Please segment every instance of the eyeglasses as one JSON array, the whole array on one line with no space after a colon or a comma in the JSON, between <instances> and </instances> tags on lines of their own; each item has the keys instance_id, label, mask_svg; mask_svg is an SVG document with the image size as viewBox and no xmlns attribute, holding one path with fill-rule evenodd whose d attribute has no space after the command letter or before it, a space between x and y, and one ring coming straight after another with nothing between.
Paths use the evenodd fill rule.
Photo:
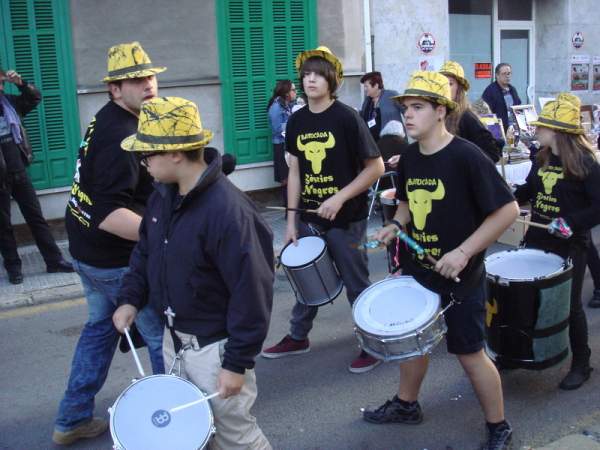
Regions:
<instances>
[{"instance_id":1,"label":"eyeglasses","mask_svg":"<svg viewBox=\"0 0 600 450\"><path fill-rule=\"evenodd\" d=\"M160 152L156 151L157 152L145 152L141 153L141 157L140 162L143 166L148 167L149 159L152 157L163 153L164 152Z\"/></svg>"}]
</instances>

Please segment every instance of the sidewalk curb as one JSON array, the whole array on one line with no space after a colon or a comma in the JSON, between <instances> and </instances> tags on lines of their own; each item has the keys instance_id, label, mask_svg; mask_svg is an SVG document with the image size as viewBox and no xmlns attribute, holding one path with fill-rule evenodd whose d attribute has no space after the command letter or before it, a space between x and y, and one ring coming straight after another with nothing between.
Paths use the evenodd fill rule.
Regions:
<instances>
[{"instance_id":1,"label":"sidewalk curb","mask_svg":"<svg viewBox=\"0 0 600 450\"><path fill-rule=\"evenodd\" d=\"M66 285L36 290L4 297L0 297L0 310L2 310L35 305L79 298L84 296L83 288L80 283Z\"/></svg>"},{"instance_id":2,"label":"sidewalk curb","mask_svg":"<svg viewBox=\"0 0 600 450\"><path fill-rule=\"evenodd\" d=\"M547 444L542 447L537 447L530 450L600 450L600 444L593 436L584 434L571 434L551 443Z\"/></svg>"}]
</instances>

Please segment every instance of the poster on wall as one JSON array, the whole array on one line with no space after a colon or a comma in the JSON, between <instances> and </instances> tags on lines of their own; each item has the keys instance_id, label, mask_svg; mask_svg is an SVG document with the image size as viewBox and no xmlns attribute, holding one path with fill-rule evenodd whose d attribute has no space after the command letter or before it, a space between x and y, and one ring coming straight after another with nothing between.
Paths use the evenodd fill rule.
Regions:
<instances>
[{"instance_id":1,"label":"poster on wall","mask_svg":"<svg viewBox=\"0 0 600 450\"><path fill-rule=\"evenodd\" d=\"M570 77L571 81L571 91L581 91L588 90L590 86L590 55L572 55L571 60L571 73Z\"/></svg>"},{"instance_id":2,"label":"poster on wall","mask_svg":"<svg viewBox=\"0 0 600 450\"><path fill-rule=\"evenodd\" d=\"M535 132L535 126L531 125L532 122L537 121L538 117L536 110L534 105L529 104L527 105L523 105L511 106L517 123L520 131L520 133L524 133L528 136L533 136Z\"/></svg>"},{"instance_id":3,"label":"poster on wall","mask_svg":"<svg viewBox=\"0 0 600 450\"><path fill-rule=\"evenodd\" d=\"M593 66L592 77L593 75L592 84L592 89L595 90L600 90L600 56L594 56L593 59Z\"/></svg>"},{"instance_id":4,"label":"poster on wall","mask_svg":"<svg viewBox=\"0 0 600 450\"><path fill-rule=\"evenodd\" d=\"M418 66L417 70L424 71L438 71L444 63L444 59L442 55L435 56L423 56L419 58Z\"/></svg>"}]
</instances>

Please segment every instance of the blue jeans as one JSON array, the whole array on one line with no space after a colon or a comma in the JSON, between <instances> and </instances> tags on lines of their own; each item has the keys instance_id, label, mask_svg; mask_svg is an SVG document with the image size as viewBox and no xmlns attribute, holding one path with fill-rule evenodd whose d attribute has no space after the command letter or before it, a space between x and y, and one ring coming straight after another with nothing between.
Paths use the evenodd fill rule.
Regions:
<instances>
[{"instance_id":1,"label":"blue jeans","mask_svg":"<svg viewBox=\"0 0 600 450\"><path fill-rule=\"evenodd\" d=\"M82 331L74 353L67 389L59 407L58 415L55 424L56 429L65 432L93 417L95 395L100 391L106 379L120 336L112 324L112 316L117 306L117 296L127 267L106 269L89 266L74 259L73 265L81 279L88 305L88 320ZM164 373L164 363L162 353L163 323L158 314L148 306L139 312L136 318L136 325L147 344L154 373Z\"/></svg>"}]
</instances>

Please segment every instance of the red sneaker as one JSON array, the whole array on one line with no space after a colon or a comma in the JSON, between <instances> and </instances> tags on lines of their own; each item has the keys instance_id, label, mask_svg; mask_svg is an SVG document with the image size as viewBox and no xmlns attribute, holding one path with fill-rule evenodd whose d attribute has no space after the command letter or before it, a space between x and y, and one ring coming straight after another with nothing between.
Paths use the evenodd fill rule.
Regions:
<instances>
[{"instance_id":1,"label":"red sneaker","mask_svg":"<svg viewBox=\"0 0 600 450\"><path fill-rule=\"evenodd\" d=\"M364 373L369 371L373 369L383 362L375 358L367 353L363 350L360 354L350 365L348 369L352 373Z\"/></svg>"},{"instance_id":2,"label":"red sneaker","mask_svg":"<svg viewBox=\"0 0 600 450\"><path fill-rule=\"evenodd\" d=\"M265 358L274 359L292 355L302 354L310 351L309 338L299 341L294 339L287 335L277 344L262 351L261 355Z\"/></svg>"}]
</instances>

